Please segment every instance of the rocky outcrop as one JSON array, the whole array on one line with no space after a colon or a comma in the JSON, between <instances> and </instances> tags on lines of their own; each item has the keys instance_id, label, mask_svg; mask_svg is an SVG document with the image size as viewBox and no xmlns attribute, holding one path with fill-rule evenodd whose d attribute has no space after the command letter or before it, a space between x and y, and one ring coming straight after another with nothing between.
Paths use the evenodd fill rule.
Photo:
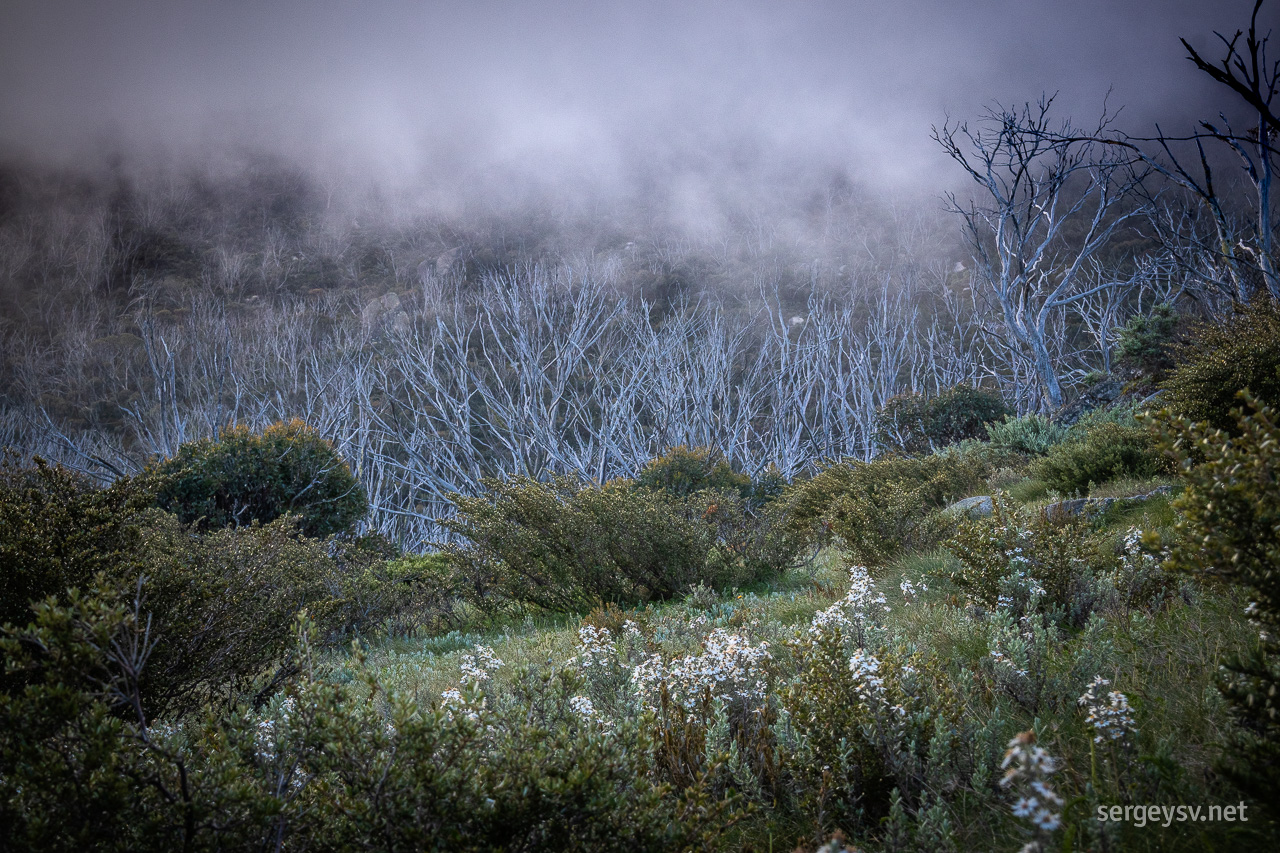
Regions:
<instances>
[{"instance_id":1,"label":"rocky outcrop","mask_svg":"<svg viewBox=\"0 0 1280 853\"><path fill-rule=\"evenodd\" d=\"M1061 501L1050 504L1043 508L1044 514L1049 517L1089 517L1102 513L1117 503L1141 503L1157 496L1170 494L1173 490L1171 486L1160 486L1148 493L1134 496L1117 498L1084 498Z\"/></svg>"},{"instance_id":2,"label":"rocky outcrop","mask_svg":"<svg viewBox=\"0 0 1280 853\"><path fill-rule=\"evenodd\" d=\"M947 507L943 512L972 519L987 517L993 514L993 500L991 496L974 496L956 502Z\"/></svg>"}]
</instances>

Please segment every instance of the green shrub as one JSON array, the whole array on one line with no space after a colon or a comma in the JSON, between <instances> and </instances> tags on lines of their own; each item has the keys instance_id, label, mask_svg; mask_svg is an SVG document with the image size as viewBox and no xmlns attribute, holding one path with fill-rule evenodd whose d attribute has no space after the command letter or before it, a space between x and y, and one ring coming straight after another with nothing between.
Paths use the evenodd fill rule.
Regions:
<instances>
[{"instance_id":1,"label":"green shrub","mask_svg":"<svg viewBox=\"0 0 1280 853\"><path fill-rule=\"evenodd\" d=\"M366 634L382 631L392 634L405 634L420 630L442 630L456 625L455 604L463 596L464 579L458 575L458 563L447 554L438 552L422 555L405 555L389 560L383 554L363 552L357 549L341 548L337 556L338 605L327 621L331 631L343 636L355 633Z\"/></svg>"},{"instance_id":2,"label":"green shrub","mask_svg":"<svg viewBox=\"0 0 1280 853\"><path fill-rule=\"evenodd\" d=\"M139 538L138 515L154 499L136 480L124 479L104 489L64 468L37 458L31 467L20 466L13 456L0 457L0 623L24 624L30 616L29 603L50 596L62 596L69 587L81 586L103 571L117 573L135 560L134 551Z\"/></svg>"},{"instance_id":3,"label":"green shrub","mask_svg":"<svg viewBox=\"0 0 1280 853\"><path fill-rule=\"evenodd\" d=\"M335 682L318 669L304 668L288 688L258 709L241 707L157 722L138 712L138 676L146 674L149 630L144 615L116 603L108 590L102 597L74 594L66 606L41 604L32 626L0 635L0 646L10 667L27 675L28 690L0 694L0 814L6 851L323 849L328 850L394 850L659 851L709 848L742 816L736 800L711 796L703 779L678 792L654 782L649 763L658 746L642 728L627 722L607 730L573 711L574 678L565 673L530 673L520 681L520 701L492 709L476 695L477 719L381 689L357 661L355 683ZM296 657L314 662L304 629Z\"/></svg>"},{"instance_id":4,"label":"green shrub","mask_svg":"<svg viewBox=\"0 0 1280 853\"><path fill-rule=\"evenodd\" d=\"M140 685L147 709L152 715L182 712L214 701L232 701L278 669L290 644L295 619L304 609L326 625L338 607L339 575L325 543L301 536L295 518L285 517L265 525L219 530L202 536L170 515L154 511L142 535L138 553L142 573L140 609L149 616L157 642ZM137 576L115 576L117 594L129 601L138 588Z\"/></svg>"},{"instance_id":5,"label":"green shrub","mask_svg":"<svg viewBox=\"0 0 1280 853\"><path fill-rule=\"evenodd\" d=\"M1148 427L1101 417L1078 424L1065 441L1052 447L1045 456L1033 465L1030 472L1060 494L1086 493L1092 484L1101 484L1115 479L1152 477L1168 469L1167 464L1156 449L1156 437Z\"/></svg>"},{"instance_id":6,"label":"green shrub","mask_svg":"<svg viewBox=\"0 0 1280 853\"><path fill-rule=\"evenodd\" d=\"M986 424L1000 419L1008 414L1009 410L998 393L964 385L956 385L932 397L921 394L906 393L891 398L877 411L875 440L886 449L911 454L931 452L966 439L984 437Z\"/></svg>"},{"instance_id":7,"label":"green shrub","mask_svg":"<svg viewBox=\"0 0 1280 853\"><path fill-rule=\"evenodd\" d=\"M1263 404L1273 408L1280 407L1280 301L1261 296L1256 301L1218 322L1201 324L1192 331L1189 341L1176 350L1177 365L1162 385L1167 394L1168 404L1174 414L1195 421L1207 421L1213 426L1228 432L1235 430L1236 422L1230 411L1238 405L1236 394L1247 389Z\"/></svg>"},{"instance_id":8,"label":"green shrub","mask_svg":"<svg viewBox=\"0 0 1280 853\"><path fill-rule=\"evenodd\" d=\"M1001 421L989 423L987 429L989 440L993 447L1003 450L1020 453L1030 456L1042 456L1066 439L1068 432L1067 428L1054 423L1044 416L1036 413L1031 413L1017 418L1008 415Z\"/></svg>"},{"instance_id":9,"label":"green shrub","mask_svg":"<svg viewBox=\"0 0 1280 853\"><path fill-rule=\"evenodd\" d=\"M1149 315L1134 314L1119 331L1117 343L1118 364L1139 372L1155 381L1162 381L1167 373L1175 365L1174 350L1180 319L1168 302L1154 305Z\"/></svg>"},{"instance_id":10,"label":"green shrub","mask_svg":"<svg viewBox=\"0 0 1280 853\"><path fill-rule=\"evenodd\" d=\"M1094 600L1090 566L1104 561L1101 552L1102 540L1091 534L1079 518L1052 518L1039 511L1027 511L1014 506L1004 494L995 495L992 516L963 522L955 536L943 544L960 562L949 577L971 601L987 609L1005 608L1018 615L1042 607L1056 608L1074 624L1081 625L1088 619Z\"/></svg>"},{"instance_id":11,"label":"green shrub","mask_svg":"<svg viewBox=\"0 0 1280 853\"><path fill-rule=\"evenodd\" d=\"M707 577L704 571L713 540L709 526L685 516L678 503L662 492L635 488L631 480L613 480L601 486L584 486L571 477L559 477L547 483L520 477L484 480L485 493L477 497L454 496L458 514L444 524L469 542L450 551L467 581L467 595L481 607L507 600L528 603L554 611L584 612L603 602L630 604L653 598L668 599Z\"/></svg>"},{"instance_id":12,"label":"green shrub","mask_svg":"<svg viewBox=\"0 0 1280 853\"><path fill-rule=\"evenodd\" d=\"M664 455L650 460L635 479L639 487L661 490L678 497L686 497L702 490L735 490L744 498L750 495L752 488L751 479L744 474L737 473L719 450L705 447L690 448L682 445L668 449Z\"/></svg>"},{"instance_id":13,"label":"green shrub","mask_svg":"<svg viewBox=\"0 0 1280 853\"><path fill-rule=\"evenodd\" d=\"M308 536L321 537L350 530L367 512L367 497L345 462L336 453L330 444L299 420L276 424L257 435L244 426L225 429L217 440L200 440L184 444L175 456L151 467L148 474L155 483L158 505L187 523L198 522L202 529L270 522L286 513L298 514L302 531Z\"/></svg>"},{"instance_id":14,"label":"green shrub","mask_svg":"<svg viewBox=\"0 0 1280 853\"><path fill-rule=\"evenodd\" d=\"M778 576L795 565L806 545L806 537L787 524L786 506L775 500L758 507L753 500L745 500L733 491L707 491L686 499L686 517L694 516L710 527L713 544L707 555L706 578L716 588L743 587Z\"/></svg>"},{"instance_id":15,"label":"green shrub","mask_svg":"<svg viewBox=\"0 0 1280 853\"><path fill-rule=\"evenodd\" d=\"M1229 674L1221 686L1239 722L1225 768L1229 777L1267 808L1280 802L1280 429L1275 410L1250 399L1248 413L1238 412L1234 436L1216 428L1193 424L1186 419L1175 419L1164 428L1164 445L1179 463L1187 489L1172 504L1181 514L1170 565L1203 576L1221 577L1247 588L1252 602L1248 611L1261 636L1255 647L1227 662Z\"/></svg>"},{"instance_id":16,"label":"green shrub","mask_svg":"<svg viewBox=\"0 0 1280 853\"><path fill-rule=\"evenodd\" d=\"M869 462L851 460L826 466L810 479L794 485L788 493L787 504L791 528L822 541L831 536L839 537L855 561L874 566L892 559L903 547L921 547L938 538L945 529L945 520L934 517L934 512L982 485L986 466L960 454L927 456L923 458L885 457Z\"/></svg>"}]
</instances>

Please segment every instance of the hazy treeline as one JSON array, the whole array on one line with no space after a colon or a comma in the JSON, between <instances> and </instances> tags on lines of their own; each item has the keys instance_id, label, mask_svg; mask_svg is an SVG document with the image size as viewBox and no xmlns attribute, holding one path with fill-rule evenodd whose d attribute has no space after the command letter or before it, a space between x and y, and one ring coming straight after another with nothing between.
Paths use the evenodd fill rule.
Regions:
<instances>
[{"instance_id":1,"label":"hazy treeline","mask_svg":"<svg viewBox=\"0 0 1280 853\"><path fill-rule=\"evenodd\" d=\"M412 545L434 537L450 492L475 492L483 475L569 473L596 480L633 475L644 461L677 444L717 446L748 473L774 465L790 478L824 457L872 457L875 412L888 398L905 391L931 393L959 382L996 387L1021 411L1043 407L1029 356L1012 346L966 263L957 230L936 200L893 204L835 177L811 192L794 191L773 210L732 208L719 228L696 234L641 217L610 221L535 198L527 209L471 211L447 217L408 213L392 200L317 179L278 162L257 164L222 177L91 178L11 169L4 174L0 227L4 308L3 444L59 460L105 479L235 423L258 427L297 416L318 428L349 458L372 498L370 525ZM1102 290L1054 316L1046 339L1067 383L1109 366L1112 333L1128 314L1167 296L1176 283L1173 266L1120 258L1129 286ZM1095 262L1089 282L1113 272Z\"/></svg>"}]
</instances>

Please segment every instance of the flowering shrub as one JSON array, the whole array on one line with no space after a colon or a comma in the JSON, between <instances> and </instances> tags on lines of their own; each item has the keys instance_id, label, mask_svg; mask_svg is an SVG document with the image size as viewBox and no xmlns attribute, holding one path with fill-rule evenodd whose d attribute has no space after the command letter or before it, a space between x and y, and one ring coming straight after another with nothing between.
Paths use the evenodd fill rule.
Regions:
<instances>
[{"instance_id":1,"label":"flowering shrub","mask_svg":"<svg viewBox=\"0 0 1280 853\"><path fill-rule=\"evenodd\" d=\"M1002 609L1019 616L1042 607L1055 608L1075 624L1084 624L1094 604L1091 563L1098 559L1099 540L1077 519L1054 519L1015 508L1006 495L998 494L994 499L992 517L964 522L955 537L943 544L960 560L960 566L951 573L951 580L964 591L973 603L988 609Z\"/></svg>"},{"instance_id":2,"label":"flowering shrub","mask_svg":"<svg viewBox=\"0 0 1280 853\"><path fill-rule=\"evenodd\" d=\"M666 661L656 653L631 670L632 687L644 707L657 709L664 695L692 714L707 697L723 700L732 708L745 712L758 708L765 698L770 656L767 643L753 645L744 637L716 628L703 640L704 652L700 655L690 655Z\"/></svg>"},{"instance_id":3,"label":"flowering shrub","mask_svg":"<svg viewBox=\"0 0 1280 853\"><path fill-rule=\"evenodd\" d=\"M1132 710L1125 695L1117 691L1107 691L1103 697L1103 689L1110 685L1110 681L1098 675L1090 684L1084 694L1079 697L1078 703L1087 713L1086 722L1095 732L1094 741L1098 744L1115 744L1124 747L1132 747L1132 737L1136 731Z\"/></svg>"},{"instance_id":4,"label":"flowering shrub","mask_svg":"<svg viewBox=\"0 0 1280 853\"><path fill-rule=\"evenodd\" d=\"M850 568L850 589L843 599L814 615L808 632L816 638L830 636L837 632L845 638L853 641L860 648L867 645L869 632L875 627L877 614L890 612L885 595L877 590L866 567L855 565Z\"/></svg>"},{"instance_id":5,"label":"flowering shrub","mask_svg":"<svg viewBox=\"0 0 1280 853\"><path fill-rule=\"evenodd\" d=\"M1063 801L1047 780L1058 769L1055 760L1041 747L1037 745L1034 731L1024 731L1011 740L1001 766L1006 769L1000 785L1013 790L1017 797L1012 808L1014 816L1029 822L1033 838L1022 849L1022 853L1043 853L1051 848L1052 834L1061 826Z\"/></svg>"}]
</instances>

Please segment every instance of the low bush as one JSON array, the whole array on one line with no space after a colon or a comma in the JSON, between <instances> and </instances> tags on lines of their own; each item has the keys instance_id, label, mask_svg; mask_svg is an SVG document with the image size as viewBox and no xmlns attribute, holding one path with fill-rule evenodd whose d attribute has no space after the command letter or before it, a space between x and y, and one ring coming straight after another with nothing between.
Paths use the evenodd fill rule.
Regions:
<instances>
[{"instance_id":1,"label":"low bush","mask_svg":"<svg viewBox=\"0 0 1280 853\"><path fill-rule=\"evenodd\" d=\"M1004 609L1018 615L1040 608L1054 608L1077 625L1083 624L1092 611L1094 596L1091 580L1093 566L1108 562L1102 551L1102 540L1090 533L1085 523L1078 518L1050 517L1043 512L1019 509L1004 495L995 496L992 516L963 522L955 536L943 544L960 562L949 578L974 603L987 610Z\"/></svg>"},{"instance_id":2,"label":"low bush","mask_svg":"<svg viewBox=\"0 0 1280 853\"><path fill-rule=\"evenodd\" d=\"M1101 484L1118 478L1148 478L1168 470L1168 464L1158 451L1156 437L1149 427L1135 424L1130 417L1126 422L1101 416L1082 421L1073 428L1066 440L1050 448L1046 455L1032 466L1031 474L1046 483L1049 488L1065 495L1086 493L1092 484Z\"/></svg>"},{"instance_id":3,"label":"low bush","mask_svg":"<svg viewBox=\"0 0 1280 853\"><path fill-rule=\"evenodd\" d=\"M178 516L185 523L198 523L203 530L256 522L267 523L289 512L299 516L301 529L307 536L318 537L347 532L367 513L367 500L363 488L330 444L300 420L274 424L259 434L240 426L225 429L216 440L204 439L183 444L176 455L150 466L147 477L154 483L158 506Z\"/></svg>"},{"instance_id":4,"label":"low bush","mask_svg":"<svg viewBox=\"0 0 1280 853\"><path fill-rule=\"evenodd\" d=\"M1044 416L1036 413L1032 413L1019 417L1006 416L1003 420L988 424L987 430L990 443L995 448L1036 457L1045 455L1054 447L1063 442L1068 434L1067 428L1054 423Z\"/></svg>"},{"instance_id":5,"label":"low bush","mask_svg":"<svg viewBox=\"0 0 1280 853\"><path fill-rule=\"evenodd\" d=\"M1001 396L995 392L963 385L956 385L933 396L909 393L896 396L887 401L876 414L876 442L888 450L911 454L932 452L965 439L986 437L986 424L999 420L1010 412Z\"/></svg>"},{"instance_id":6,"label":"low bush","mask_svg":"<svg viewBox=\"0 0 1280 853\"><path fill-rule=\"evenodd\" d=\"M115 576L117 594L127 601L139 594L139 611L147 614L156 642L139 688L150 715L182 713L204 704L234 701L251 689L264 689L261 680L280 676L296 617L305 610L326 625L338 608L336 569L325 543L301 535L295 518L285 517L264 525L221 530L202 535L170 515L153 511L139 545L140 576Z\"/></svg>"},{"instance_id":7,"label":"low bush","mask_svg":"<svg viewBox=\"0 0 1280 853\"><path fill-rule=\"evenodd\" d=\"M508 601L528 603L553 611L584 612L603 602L628 603L673 597L705 578L706 559L714 543L710 527L681 513L679 503L659 491L635 488L630 480L614 480L600 486L586 486L567 476L544 483L526 477L484 480L485 493L477 497L454 496L458 514L444 525L468 541L449 550L467 581L466 595L481 607Z\"/></svg>"},{"instance_id":8,"label":"low bush","mask_svg":"<svg viewBox=\"0 0 1280 853\"><path fill-rule=\"evenodd\" d=\"M886 457L869 462L851 460L826 466L810 479L795 484L788 494L787 503L791 528L821 541L837 536L856 562L877 566L891 559L904 547L922 547L939 538L947 528L947 521L934 515L936 510L982 486L987 467L979 461L958 454L929 456L924 458Z\"/></svg>"},{"instance_id":9,"label":"low bush","mask_svg":"<svg viewBox=\"0 0 1280 853\"><path fill-rule=\"evenodd\" d=\"M1197 422L1206 421L1216 428L1231 432L1238 426L1231 410L1238 405L1236 393L1248 390L1261 404L1276 408L1280 407L1280 302L1260 295L1253 303L1218 321L1203 323L1193 329L1187 342L1175 350L1176 364L1162 385L1173 413Z\"/></svg>"},{"instance_id":10,"label":"low bush","mask_svg":"<svg viewBox=\"0 0 1280 853\"><path fill-rule=\"evenodd\" d=\"M636 482L639 487L660 490L677 497L686 497L702 490L735 491L744 498L750 496L752 489L751 479L747 475L736 472L721 452L713 448L701 447L691 448L681 445L668 449L665 454L649 461L637 476Z\"/></svg>"},{"instance_id":11,"label":"low bush","mask_svg":"<svg viewBox=\"0 0 1280 853\"><path fill-rule=\"evenodd\" d=\"M87 584L99 571L117 574L136 563L136 547L140 537L139 516L154 498L137 480L123 479L104 489L65 468L37 458L31 466L22 466L14 456L0 457L0 623L25 624L30 616L29 604L46 596L63 596L68 588Z\"/></svg>"}]
</instances>

